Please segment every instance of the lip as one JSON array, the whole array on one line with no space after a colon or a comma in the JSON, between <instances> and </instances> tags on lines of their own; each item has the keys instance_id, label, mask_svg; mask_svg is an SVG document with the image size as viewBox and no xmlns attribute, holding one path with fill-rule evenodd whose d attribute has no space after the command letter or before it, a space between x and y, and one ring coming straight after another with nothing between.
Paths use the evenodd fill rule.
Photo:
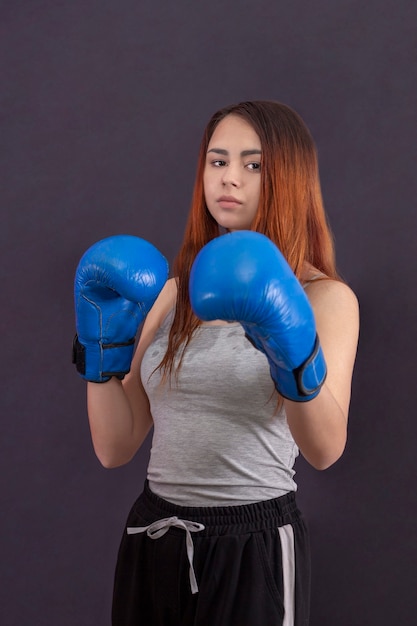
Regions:
<instances>
[{"instance_id":1,"label":"lip","mask_svg":"<svg viewBox=\"0 0 417 626\"><path fill-rule=\"evenodd\" d=\"M229 196L225 195L218 198L218 202L232 202L234 203L241 204L243 203L236 198L232 196Z\"/></svg>"},{"instance_id":2,"label":"lip","mask_svg":"<svg viewBox=\"0 0 417 626\"><path fill-rule=\"evenodd\" d=\"M237 206L241 206L242 202L236 198L232 196L227 195L223 195L217 199L218 204L223 208L232 208Z\"/></svg>"}]
</instances>

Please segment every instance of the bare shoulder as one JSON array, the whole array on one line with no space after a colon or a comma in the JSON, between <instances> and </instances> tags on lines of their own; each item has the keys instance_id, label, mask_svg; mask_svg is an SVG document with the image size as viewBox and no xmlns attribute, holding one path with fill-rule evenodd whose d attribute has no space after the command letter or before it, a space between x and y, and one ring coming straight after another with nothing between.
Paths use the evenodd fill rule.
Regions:
<instances>
[{"instance_id":1,"label":"bare shoulder","mask_svg":"<svg viewBox=\"0 0 417 626\"><path fill-rule=\"evenodd\" d=\"M357 297L351 288L343 282L331 279L318 279L311 282L306 288L306 293L311 303L314 312L316 327L327 365L327 375L326 384L347 416L348 412L353 369L356 358L359 336L359 307Z\"/></svg>"},{"instance_id":2,"label":"bare shoulder","mask_svg":"<svg viewBox=\"0 0 417 626\"><path fill-rule=\"evenodd\" d=\"M351 374L358 344L359 334L359 305L356 295L348 285L340 281L325 279L312 281L306 288L306 293L313 308L317 330L328 364L328 374L329 384L338 385Z\"/></svg>"},{"instance_id":3,"label":"bare shoulder","mask_svg":"<svg viewBox=\"0 0 417 626\"><path fill-rule=\"evenodd\" d=\"M159 326L163 321L168 313L175 305L177 293L177 284L175 278L170 278L165 284L148 315L145 323Z\"/></svg>"},{"instance_id":4,"label":"bare shoulder","mask_svg":"<svg viewBox=\"0 0 417 626\"><path fill-rule=\"evenodd\" d=\"M343 317L349 317L358 318L359 314L359 304L356 295L353 291L346 283L336 280L325 278L311 281L306 287L306 293L312 305L315 312L339 314Z\"/></svg>"},{"instance_id":5,"label":"bare shoulder","mask_svg":"<svg viewBox=\"0 0 417 626\"><path fill-rule=\"evenodd\" d=\"M173 308L175 306L177 293L177 286L176 279L170 278L165 284L154 304L148 314L143 327L142 335L147 333L151 329L155 331L162 323L167 315Z\"/></svg>"},{"instance_id":6,"label":"bare shoulder","mask_svg":"<svg viewBox=\"0 0 417 626\"><path fill-rule=\"evenodd\" d=\"M175 279L169 279L165 284L158 297L148 314L143 325L138 344L134 357L132 365L132 371L135 372L140 368L140 364L144 353L151 343L157 331L170 311L172 310L176 303L177 285Z\"/></svg>"}]
</instances>

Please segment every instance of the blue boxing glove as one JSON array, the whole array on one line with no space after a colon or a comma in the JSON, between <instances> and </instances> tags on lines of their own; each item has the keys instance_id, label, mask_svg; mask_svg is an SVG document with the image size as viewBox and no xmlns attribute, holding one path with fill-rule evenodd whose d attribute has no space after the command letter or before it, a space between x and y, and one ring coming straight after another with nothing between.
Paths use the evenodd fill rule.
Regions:
<instances>
[{"instance_id":1,"label":"blue boxing glove","mask_svg":"<svg viewBox=\"0 0 417 626\"><path fill-rule=\"evenodd\" d=\"M150 243L137 237L126 235L117 235L101 240L88 249L82 257L76 270L74 290L77 334L73 346L73 361L76 365L77 370L85 380L93 382L107 382L112 376L122 379L130 369L137 330L158 296L168 277L168 263L159 251Z\"/></svg>"},{"instance_id":2,"label":"blue boxing glove","mask_svg":"<svg viewBox=\"0 0 417 626\"><path fill-rule=\"evenodd\" d=\"M204 246L195 259L191 272L189 286L191 305L196 316L205 321L218 319L240 322L253 345L265 354L269 362L271 376L279 393L285 398L300 402L309 401L318 394L326 376L326 365L317 335L313 311L303 288L278 248L264 235L250 231L237 231L216 238Z\"/></svg>"}]
</instances>

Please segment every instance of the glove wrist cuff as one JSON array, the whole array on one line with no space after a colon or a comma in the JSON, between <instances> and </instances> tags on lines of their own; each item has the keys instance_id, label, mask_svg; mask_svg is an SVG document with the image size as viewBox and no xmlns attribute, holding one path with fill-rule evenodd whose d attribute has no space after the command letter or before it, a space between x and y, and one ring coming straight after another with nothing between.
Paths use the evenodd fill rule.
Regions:
<instances>
[{"instance_id":1,"label":"glove wrist cuff","mask_svg":"<svg viewBox=\"0 0 417 626\"><path fill-rule=\"evenodd\" d=\"M311 355L298 367L293 370L287 370L277 367L271 369L271 375L275 382L277 390L284 398L298 402L304 402L309 401L316 397L325 381L327 373L327 369L322 349L317 334Z\"/></svg>"},{"instance_id":2,"label":"glove wrist cuff","mask_svg":"<svg viewBox=\"0 0 417 626\"><path fill-rule=\"evenodd\" d=\"M310 397L315 397L318 393L325 380L327 373L327 369L319 339L316 333L315 343L311 354L302 365L294 370L294 375L296 379L297 388L302 396Z\"/></svg>"},{"instance_id":3,"label":"glove wrist cuff","mask_svg":"<svg viewBox=\"0 0 417 626\"><path fill-rule=\"evenodd\" d=\"M78 335L75 335L73 342L72 353L72 361L75 365L78 372L86 381L100 383L107 382L112 376L122 380L126 374L130 371L131 360L132 360L135 341L135 337L124 343L120 343L104 344L100 342L87 346L80 342Z\"/></svg>"}]
</instances>

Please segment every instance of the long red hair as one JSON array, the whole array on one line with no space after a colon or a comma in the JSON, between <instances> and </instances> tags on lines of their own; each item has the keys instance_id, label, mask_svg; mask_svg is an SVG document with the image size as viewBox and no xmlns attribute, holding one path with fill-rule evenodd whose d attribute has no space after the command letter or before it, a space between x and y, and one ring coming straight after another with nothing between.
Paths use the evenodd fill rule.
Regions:
<instances>
[{"instance_id":1,"label":"long red hair","mask_svg":"<svg viewBox=\"0 0 417 626\"><path fill-rule=\"evenodd\" d=\"M226 107L215 113L208 123L201 142L191 207L182 244L174 264L174 270L178 283L177 305L173 322L170 332L167 351L159 366L165 374L172 375L176 355L180 354L179 367L185 349L200 321L193 314L189 300L188 282L192 264L200 249L212 239L219 235L219 226L207 209L204 195L203 178L208 145L215 128L224 117L231 114L239 116L251 125L260 138L262 152L261 187L259 205L251 230L263 233L277 245L298 278L302 275L306 262L330 278L339 279L335 264L333 240L324 209L321 191L316 147L308 129L299 115L286 105L271 101L248 101Z\"/></svg>"}]
</instances>

